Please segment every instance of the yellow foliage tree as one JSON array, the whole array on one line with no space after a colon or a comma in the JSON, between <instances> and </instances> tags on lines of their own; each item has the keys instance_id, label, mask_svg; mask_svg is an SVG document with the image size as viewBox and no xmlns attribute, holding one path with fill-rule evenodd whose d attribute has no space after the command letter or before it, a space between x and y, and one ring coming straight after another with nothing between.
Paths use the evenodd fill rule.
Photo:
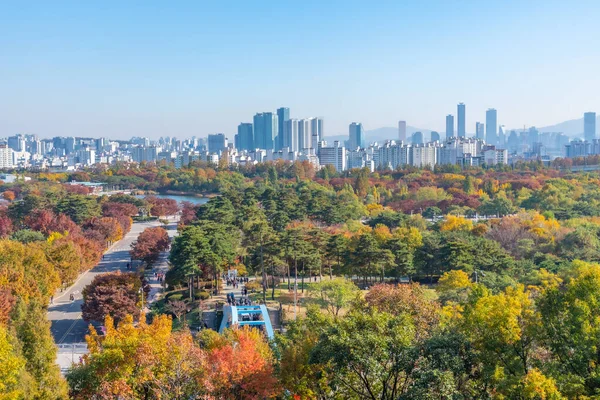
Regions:
<instances>
[{"instance_id":1,"label":"yellow foliage tree","mask_svg":"<svg viewBox=\"0 0 600 400\"><path fill-rule=\"evenodd\" d=\"M447 215L445 220L440 224L440 231L470 231L473 229L473 225L472 221L459 216Z\"/></svg>"},{"instance_id":2,"label":"yellow foliage tree","mask_svg":"<svg viewBox=\"0 0 600 400\"><path fill-rule=\"evenodd\" d=\"M437 290L442 293L447 292L453 290L457 290L470 287L472 284L467 273L461 270L453 270L444 273L440 278Z\"/></svg>"},{"instance_id":3,"label":"yellow foliage tree","mask_svg":"<svg viewBox=\"0 0 600 400\"><path fill-rule=\"evenodd\" d=\"M0 325L0 400L17 400L23 398L23 392L19 388L19 378L25 366L25 360L17 355L14 351L13 347L9 340L7 332L4 326Z\"/></svg>"}]
</instances>

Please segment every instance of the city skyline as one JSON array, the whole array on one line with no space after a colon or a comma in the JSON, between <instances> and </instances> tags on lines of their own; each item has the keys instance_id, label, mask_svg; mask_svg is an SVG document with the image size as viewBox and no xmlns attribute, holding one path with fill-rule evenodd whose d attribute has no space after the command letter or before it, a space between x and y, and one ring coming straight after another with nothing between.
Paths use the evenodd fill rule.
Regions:
<instances>
[{"instance_id":1,"label":"city skyline","mask_svg":"<svg viewBox=\"0 0 600 400\"><path fill-rule=\"evenodd\" d=\"M396 125L399 118L416 127L444 132L443 115L454 114L459 100L468 106L465 123L468 134L490 106L500 111L499 123L511 130L525 126L543 126L579 117L583 112L599 110L600 81L597 74L600 56L591 50L600 32L595 16L600 6L592 2L533 1L529 2L477 3L381 4L374 8L360 2L298 3L271 3L259 6L241 2L231 6L185 2L170 5L157 3L127 4L111 1L100 4L73 2L65 4L37 1L27 4L4 5L0 19L0 73L5 79L0 80L0 136L31 132L43 136L104 136L113 138L137 136L202 136L222 132L230 136L258 110L275 110L283 103L298 115L324 115L329 135L344 134L350 121L361 121L366 130ZM288 57L272 48L276 41L294 53L304 52L312 57Z\"/></svg>"}]
</instances>

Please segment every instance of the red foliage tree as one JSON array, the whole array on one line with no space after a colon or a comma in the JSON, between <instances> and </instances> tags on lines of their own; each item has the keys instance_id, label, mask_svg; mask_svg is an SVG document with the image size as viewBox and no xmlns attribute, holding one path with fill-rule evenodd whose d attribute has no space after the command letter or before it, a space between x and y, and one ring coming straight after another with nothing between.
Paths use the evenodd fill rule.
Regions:
<instances>
[{"instance_id":1,"label":"red foliage tree","mask_svg":"<svg viewBox=\"0 0 600 400\"><path fill-rule=\"evenodd\" d=\"M274 373L271 353L260 332L247 328L232 330L233 341L222 346L212 349L208 356L209 363L212 367L207 378L213 387L211 393L215 398L224 399L259 399L270 398L278 393L278 385Z\"/></svg>"},{"instance_id":2,"label":"red foliage tree","mask_svg":"<svg viewBox=\"0 0 600 400\"><path fill-rule=\"evenodd\" d=\"M113 217L126 216L130 217L138 214L138 209L135 205L130 203L112 202L108 201L102 205L102 210L103 216L108 217Z\"/></svg>"},{"instance_id":3,"label":"red foliage tree","mask_svg":"<svg viewBox=\"0 0 600 400\"><path fill-rule=\"evenodd\" d=\"M196 216L199 206L198 206L186 201L182 203L182 209L180 223L184 225L188 225L189 224L196 219Z\"/></svg>"},{"instance_id":4,"label":"red foliage tree","mask_svg":"<svg viewBox=\"0 0 600 400\"><path fill-rule=\"evenodd\" d=\"M117 219L110 217L104 217L100 218L92 218L83 226L86 231L90 230L100 232L103 242L115 242L119 240L123 237L123 231Z\"/></svg>"},{"instance_id":5,"label":"red foliage tree","mask_svg":"<svg viewBox=\"0 0 600 400\"><path fill-rule=\"evenodd\" d=\"M0 238L3 238L8 236L12 233L13 227L12 222L10 218L6 216L0 215Z\"/></svg>"},{"instance_id":6,"label":"red foliage tree","mask_svg":"<svg viewBox=\"0 0 600 400\"><path fill-rule=\"evenodd\" d=\"M146 197L146 201L150 204L151 208L150 213L154 216L163 216L172 215L176 214L179 209L178 205L176 201L171 199L162 199L152 196Z\"/></svg>"},{"instance_id":7,"label":"red foliage tree","mask_svg":"<svg viewBox=\"0 0 600 400\"><path fill-rule=\"evenodd\" d=\"M152 227L144 230L139 236L137 241L132 244L132 249L129 253L133 259L141 260L149 264L151 264L157 260L161 252L167 250L169 246L169 239L167 231L161 227Z\"/></svg>"},{"instance_id":8,"label":"red foliage tree","mask_svg":"<svg viewBox=\"0 0 600 400\"><path fill-rule=\"evenodd\" d=\"M85 321L96 321L103 322L107 315L111 316L117 322L123 319L127 315L132 315L135 319L139 318L141 308L137 305L141 298L140 290L143 286L146 295L150 288L142 282L139 275L132 273L127 273L115 272L96 276L92 282L84 288L83 293L82 315Z\"/></svg>"},{"instance_id":9,"label":"red foliage tree","mask_svg":"<svg viewBox=\"0 0 600 400\"><path fill-rule=\"evenodd\" d=\"M52 232L57 232L62 233L67 232L71 234L78 234L81 228L66 215L61 213L57 215L49 210L36 210L24 218L24 222L26 226L33 230L39 231L45 235L48 235Z\"/></svg>"}]
</instances>

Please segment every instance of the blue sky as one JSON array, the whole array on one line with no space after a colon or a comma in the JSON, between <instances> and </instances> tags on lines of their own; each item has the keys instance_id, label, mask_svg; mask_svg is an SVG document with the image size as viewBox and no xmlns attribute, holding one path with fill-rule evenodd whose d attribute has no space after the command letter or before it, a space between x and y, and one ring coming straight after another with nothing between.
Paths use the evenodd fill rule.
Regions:
<instances>
[{"instance_id":1,"label":"blue sky","mask_svg":"<svg viewBox=\"0 0 600 400\"><path fill-rule=\"evenodd\" d=\"M475 121L483 121L486 108L498 108L498 121L508 127L542 126L580 117L584 111L600 111L600 1L512 1L351 1L237 1L225 2L181 1L11 1L0 2L0 137L22 132L44 136L60 135L103 136L114 138L174 136L185 137L223 131L232 137L239 122L251 120L254 113L289 106L293 117L324 116L326 135L346 133L349 122L361 121L367 130L394 125L403 118L409 125L443 131L446 113L456 114L456 103L467 104L467 131L474 132Z\"/></svg>"}]
</instances>

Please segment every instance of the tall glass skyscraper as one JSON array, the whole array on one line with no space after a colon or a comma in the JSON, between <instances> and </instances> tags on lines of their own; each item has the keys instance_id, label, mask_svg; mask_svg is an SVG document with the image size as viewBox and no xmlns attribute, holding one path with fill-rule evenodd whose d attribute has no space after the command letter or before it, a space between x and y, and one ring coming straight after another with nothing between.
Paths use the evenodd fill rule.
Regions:
<instances>
[{"instance_id":1,"label":"tall glass skyscraper","mask_svg":"<svg viewBox=\"0 0 600 400\"><path fill-rule=\"evenodd\" d=\"M592 143L593 139L596 139L596 112L585 112L584 115L584 137L588 142Z\"/></svg>"},{"instance_id":2,"label":"tall glass skyscraper","mask_svg":"<svg viewBox=\"0 0 600 400\"><path fill-rule=\"evenodd\" d=\"M238 133L235 138L235 147L239 150L245 150L250 151L256 149L254 148L253 123L241 123L238 127Z\"/></svg>"},{"instance_id":3,"label":"tall glass skyscraper","mask_svg":"<svg viewBox=\"0 0 600 400\"><path fill-rule=\"evenodd\" d=\"M285 122L290 119L290 109L286 107L282 107L277 110L278 126L278 130L277 137L275 141L275 150L279 150L283 147Z\"/></svg>"},{"instance_id":4,"label":"tall glass skyscraper","mask_svg":"<svg viewBox=\"0 0 600 400\"><path fill-rule=\"evenodd\" d=\"M363 147L365 143L363 127L361 123L352 122L349 126L349 147L352 151L358 147Z\"/></svg>"},{"instance_id":5,"label":"tall glass skyscraper","mask_svg":"<svg viewBox=\"0 0 600 400\"><path fill-rule=\"evenodd\" d=\"M486 112L486 138L485 140L487 144L492 145L497 145L497 111L494 109L488 109Z\"/></svg>"},{"instance_id":6,"label":"tall glass skyscraper","mask_svg":"<svg viewBox=\"0 0 600 400\"><path fill-rule=\"evenodd\" d=\"M263 113L257 113L254 117L254 147L257 148L267 150L273 150L275 147L275 142L278 135L278 116L270 112Z\"/></svg>"},{"instance_id":7,"label":"tall glass skyscraper","mask_svg":"<svg viewBox=\"0 0 600 400\"><path fill-rule=\"evenodd\" d=\"M447 115L446 118L446 139L451 138L449 137L454 137L454 116L452 115Z\"/></svg>"},{"instance_id":8,"label":"tall glass skyscraper","mask_svg":"<svg viewBox=\"0 0 600 400\"><path fill-rule=\"evenodd\" d=\"M485 124L478 122L476 122L476 138L481 140L485 140L485 133L484 128Z\"/></svg>"},{"instance_id":9,"label":"tall glass skyscraper","mask_svg":"<svg viewBox=\"0 0 600 400\"><path fill-rule=\"evenodd\" d=\"M398 124L398 139L403 142L406 142L406 130L407 124L406 126L406 121L399 121Z\"/></svg>"},{"instance_id":10,"label":"tall glass skyscraper","mask_svg":"<svg viewBox=\"0 0 600 400\"><path fill-rule=\"evenodd\" d=\"M459 103L457 107L457 131L458 137L466 137L466 119L465 121L466 115L466 109L465 104L461 103Z\"/></svg>"},{"instance_id":11,"label":"tall glass skyscraper","mask_svg":"<svg viewBox=\"0 0 600 400\"><path fill-rule=\"evenodd\" d=\"M299 151L299 138L298 134L299 130L299 121L296 119L290 119L285 122L284 127L283 148L288 148L292 152Z\"/></svg>"}]
</instances>

